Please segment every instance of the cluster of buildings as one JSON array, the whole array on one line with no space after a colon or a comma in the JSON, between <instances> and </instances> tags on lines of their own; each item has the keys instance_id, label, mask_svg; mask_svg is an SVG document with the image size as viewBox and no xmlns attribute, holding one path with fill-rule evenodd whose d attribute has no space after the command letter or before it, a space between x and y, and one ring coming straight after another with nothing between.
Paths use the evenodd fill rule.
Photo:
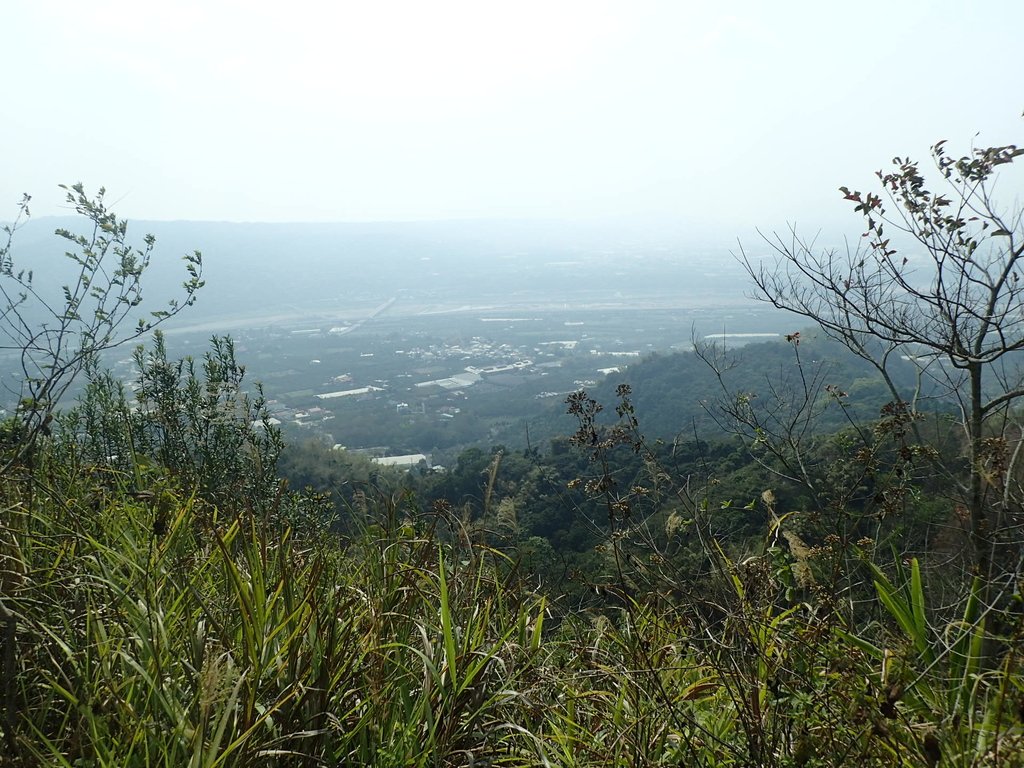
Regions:
<instances>
[{"instance_id":1,"label":"cluster of buildings","mask_svg":"<svg viewBox=\"0 0 1024 768\"><path fill-rule=\"evenodd\" d=\"M590 367L592 345L575 339L538 341L520 336L524 343L496 342L481 336L428 342L415 335L397 334L360 338L356 347L350 334L305 333L305 327L296 334L289 331L286 343L273 347L261 344L261 357L276 368L266 379L263 370L253 376L262 380L270 398L266 403L274 423L309 430L334 442L333 433L347 440L354 418L370 425L359 433L364 435L378 423L382 426L378 439L392 441L400 423L416 424L418 429L459 419L462 413L473 412L471 401L486 394L509 392L509 398L552 398L564 396L581 382L567 368ZM373 449L355 449L371 451L371 458L382 464L405 467L431 466L430 456L421 452L395 456ZM409 449L419 447L414 439L406 442Z\"/></svg>"}]
</instances>

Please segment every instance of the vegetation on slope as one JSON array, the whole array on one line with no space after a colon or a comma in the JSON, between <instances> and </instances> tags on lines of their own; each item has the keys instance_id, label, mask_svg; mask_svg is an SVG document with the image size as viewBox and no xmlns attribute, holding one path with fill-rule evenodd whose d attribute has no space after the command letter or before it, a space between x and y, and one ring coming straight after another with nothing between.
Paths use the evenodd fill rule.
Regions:
<instances>
[{"instance_id":1,"label":"vegetation on slope","mask_svg":"<svg viewBox=\"0 0 1024 768\"><path fill-rule=\"evenodd\" d=\"M344 536L315 525L325 500L277 491L246 481L235 499L225 499L142 455L131 472L86 461L67 441L55 440L4 481L3 560L5 627L5 762L14 765L583 765L1010 765L1019 762L1020 640L1016 624L999 629L1000 652L987 664L981 648L994 619L971 590L957 608L932 602L919 561L878 567L867 536L850 546L839 535L806 545L767 493L756 505L765 515L760 549L739 561L710 533L716 510L691 488L690 518L674 514L632 525L618 497L605 547L601 605L579 613L538 592L510 554L487 544L444 504L424 511L411 495L368 492L351 512L361 523ZM705 562L696 581L674 567L671 549L695 534L704 544ZM235 419L234 427L255 441L250 421ZM625 433L595 430L600 445Z\"/></svg>"},{"instance_id":2,"label":"vegetation on slope","mask_svg":"<svg viewBox=\"0 0 1024 768\"><path fill-rule=\"evenodd\" d=\"M789 338L790 384L767 383L767 398L723 378L716 416L734 435L729 443L646 440L628 384L618 386L613 416L583 391L567 402L579 429L544 456L537 452L469 451L450 475L424 478L422 487L370 474L333 495L289 489L279 478L282 444L255 391L248 392L230 340L215 338L204 360L169 361L160 339L136 353L137 385L132 393L98 369L96 352L124 335L100 343L77 305L65 311L61 345L32 347L41 359L20 410L3 426L0 487L0 716L4 746L0 762L14 766L657 766L1024 766L1024 691L1017 469L1005 449L1015 414L1007 408L997 441L969 432L969 465L953 421L912 409L899 393L870 423L851 404L853 396L802 358L799 335ZM71 237L76 265L132 283L140 276L121 222L75 187L96 239ZM956 503L959 479L980 477L1001 511L998 537L976 527L977 515ZM77 407L58 413L51 386L81 373L90 380ZM0 277L23 285L6 245ZM998 543L997 556L978 557L978 541ZM99 267L106 252L122 259L109 273ZM137 305L134 293L118 304L125 319ZM842 428L815 429L832 412ZM28 320L16 301L4 317ZM190 272L188 300L202 281Z\"/></svg>"}]
</instances>

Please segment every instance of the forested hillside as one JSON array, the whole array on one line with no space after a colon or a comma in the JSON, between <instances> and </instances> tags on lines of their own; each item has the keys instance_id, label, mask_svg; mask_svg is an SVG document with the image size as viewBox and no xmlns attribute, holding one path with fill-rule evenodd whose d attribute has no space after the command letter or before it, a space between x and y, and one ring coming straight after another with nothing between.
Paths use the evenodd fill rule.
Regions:
<instances>
[{"instance_id":1,"label":"forested hillside","mask_svg":"<svg viewBox=\"0 0 1024 768\"><path fill-rule=\"evenodd\" d=\"M26 373L18 410L4 422L0 450L0 621L2 764L14 766L846 766L1018 766L1024 764L1021 584L1020 430L1010 365L1023 344L1016 273L1023 234L969 195L1021 152L1013 148L984 149L949 164L939 145L938 168L965 187L982 223L952 213L923 188L909 160L883 180L923 242L944 236L934 293L909 280L877 221L888 220L880 198L845 192L870 221L871 245L843 270L783 245L776 267L748 265L765 299L798 313L801 326L782 342L735 350L703 345L695 355L657 357L565 402L571 430L526 448L470 448L446 471L399 472L315 442L286 445L228 337L215 337L202 357L173 359L158 327L202 294L202 256L186 258L179 299L141 316L141 285L155 242L132 246L122 220L80 186L67 190L80 226L57 234L75 272L54 306L17 254L17 226L9 227L0 260L6 303L0 322ZM102 350L135 343L133 380L121 381L98 365ZM829 294L813 304L785 268L815 266ZM84 384L75 404L59 401L73 379ZM949 264L965 279L950 305Z\"/></svg>"},{"instance_id":2,"label":"forested hillside","mask_svg":"<svg viewBox=\"0 0 1024 768\"><path fill-rule=\"evenodd\" d=\"M721 342L694 340L695 351L650 354L626 369L610 373L589 390L602 403L613 403L619 385L628 384L632 391L632 402L648 437L666 440L725 439L738 429L728 413L742 394L757 395L756 409L767 413L780 408L792 411L802 402L812 407L811 431L822 433L848 426L851 421L871 420L893 396L875 367L817 330L797 327L791 336L799 345L782 339L725 347ZM902 397L927 400L929 412L942 413L956 409L950 394L930 381L919 381L912 363L899 359L893 363L892 378ZM572 427L572 419L565 419L565 406L560 402L543 417L529 420L530 434L538 442L562 436ZM832 389L843 392L842 408L829 408L837 403L830 395ZM513 436L521 443L522 428L518 425Z\"/></svg>"}]
</instances>

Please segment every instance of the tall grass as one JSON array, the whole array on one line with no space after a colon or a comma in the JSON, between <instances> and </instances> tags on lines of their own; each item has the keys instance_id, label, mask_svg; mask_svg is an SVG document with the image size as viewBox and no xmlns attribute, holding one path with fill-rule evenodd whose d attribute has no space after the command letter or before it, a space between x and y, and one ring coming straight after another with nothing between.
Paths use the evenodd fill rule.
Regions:
<instances>
[{"instance_id":1,"label":"tall grass","mask_svg":"<svg viewBox=\"0 0 1024 768\"><path fill-rule=\"evenodd\" d=\"M719 550L696 600L649 592L621 593L601 611L578 613L522 587L510 558L465 534L444 510L422 513L411 498L382 496L365 507L366 522L348 538L286 525L291 516L212 506L157 470L124 477L114 472L42 465L32 488L9 479L0 516L0 625L14 629L2 638L5 765L102 766L596 766L1021 765L1019 638L1005 633L1000 664L987 669L978 662L986 612L974 597L956 620L941 626L928 616L920 570L875 572L878 622L857 629L817 602L788 602L784 570L808 565L779 552L737 564Z\"/></svg>"},{"instance_id":2,"label":"tall grass","mask_svg":"<svg viewBox=\"0 0 1024 768\"><path fill-rule=\"evenodd\" d=\"M195 497L166 488L137 500L105 490L99 509L87 501L99 490L80 478L74 493L10 505L3 513L4 605L16 626L14 694L19 704L12 751L24 764L206 766L272 764L441 765L498 754L515 755L520 739L509 714L523 693L518 686L540 652L543 599L515 594L498 581L493 551L444 552L425 524L410 520L391 526L368 526L356 540L296 538L290 529L265 525L252 516L214 510Z\"/></svg>"}]
</instances>

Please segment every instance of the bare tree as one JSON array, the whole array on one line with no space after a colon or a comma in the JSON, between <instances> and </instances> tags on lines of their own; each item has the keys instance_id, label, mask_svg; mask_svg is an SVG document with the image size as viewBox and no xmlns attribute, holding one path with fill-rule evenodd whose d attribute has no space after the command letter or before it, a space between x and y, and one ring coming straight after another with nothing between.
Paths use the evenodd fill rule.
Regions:
<instances>
[{"instance_id":1,"label":"bare tree","mask_svg":"<svg viewBox=\"0 0 1024 768\"><path fill-rule=\"evenodd\" d=\"M29 196L23 196L15 223L1 227L5 238L0 244L0 351L11 352L20 367L17 416L18 433L14 451L2 460L5 470L24 457L40 434L47 431L56 406L78 374L95 362L100 353L141 337L194 302L201 280L202 257L198 251L184 256L185 276L182 299L172 300L158 310L142 311L142 276L149 266L155 244L153 235L145 235L141 250L128 242L127 223L107 208L102 187L94 197L87 194L81 184L64 188L67 201L84 220L81 232L58 228L54 234L62 241L71 267L69 280L58 287L51 279L60 265L26 263L13 254L14 235L29 217Z\"/></svg>"},{"instance_id":2,"label":"bare tree","mask_svg":"<svg viewBox=\"0 0 1024 768\"><path fill-rule=\"evenodd\" d=\"M947 156L944 141L931 147L940 190L933 192L918 162L896 156L891 172L878 171L882 193L840 190L864 218L867 228L858 246L825 250L795 234L765 236L777 258L758 262L741 249L740 260L755 283L758 298L811 320L853 352L875 365L887 383L894 401L915 414L920 406L917 396L899 392L889 372L899 356L917 364L920 380L936 383L959 405L969 469L950 473L956 481L967 517L977 568L984 577L993 577L999 543L1014 539L1013 477L1022 442L1019 427L1014 432L1014 402L1024 394L1020 351L1024 346L1024 214L1018 202L1006 209L994 196L998 175L1024 152L1013 145L973 149L966 157Z\"/></svg>"}]
</instances>

